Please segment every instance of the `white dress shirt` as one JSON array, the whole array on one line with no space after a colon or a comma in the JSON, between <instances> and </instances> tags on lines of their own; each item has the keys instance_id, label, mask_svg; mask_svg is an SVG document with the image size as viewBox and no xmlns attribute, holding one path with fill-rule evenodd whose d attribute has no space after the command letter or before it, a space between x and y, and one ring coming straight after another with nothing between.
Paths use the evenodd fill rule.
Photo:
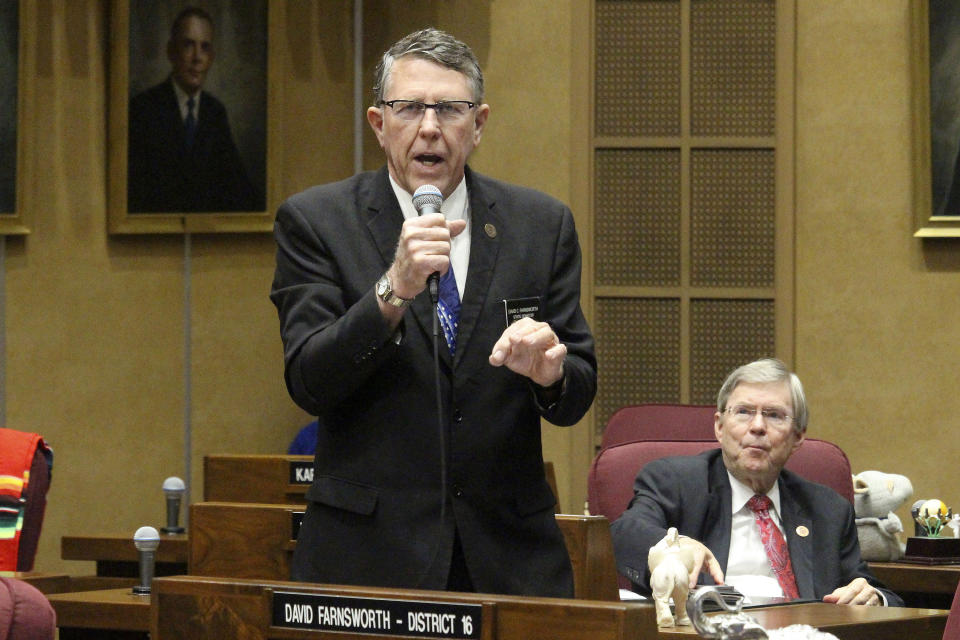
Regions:
<instances>
[{"instance_id":1,"label":"white dress shirt","mask_svg":"<svg viewBox=\"0 0 960 640\"><path fill-rule=\"evenodd\" d=\"M464 177L451 195L442 202L441 211L447 220L466 219L467 225L462 233L452 239L450 257L461 300L464 294L469 262L470 248L471 220L468 194ZM390 176L391 185L398 200L405 219L414 218L418 215L412 201L413 195L407 192Z\"/></svg>"},{"instance_id":2,"label":"white dress shirt","mask_svg":"<svg viewBox=\"0 0 960 640\"><path fill-rule=\"evenodd\" d=\"M738 480L728 471L731 487L731 504L732 514L730 544L725 581L746 596L783 597L783 592L773 571L762 543L759 526L756 522L754 513L746 504L755 493L751 488ZM773 503L768 514L783 534L783 528L779 514L780 508L779 485L777 481L766 494Z\"/></svg>"}]
</instances>

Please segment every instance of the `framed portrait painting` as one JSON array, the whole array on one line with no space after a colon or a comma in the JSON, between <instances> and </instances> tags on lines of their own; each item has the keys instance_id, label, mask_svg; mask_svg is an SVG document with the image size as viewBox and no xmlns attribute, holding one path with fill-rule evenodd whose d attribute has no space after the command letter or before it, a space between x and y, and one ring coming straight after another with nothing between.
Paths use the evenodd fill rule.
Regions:
<instances>
[{"instance_id":1,"label":"framed portrait painting","mask_svg":"<svg viewBox=\"0 0 960 640\"><path fill-rule=\"evenodd\" d=\"M34 75L29 66L33 60L33 30L28 28L34 8L33 3L25 3L12 0L0 0L0 234L11 235L29 233L27 221L29 208L28 199L29 174L32 164L26 136L32 130L31 121L33 111L30 107Z\"/></svg>"},{"instance_id":2,"label":"framed portrait painting","mask_svg":"<svg viewBox=\"0 0 960 640\"><path fill-rule=\"evenodd\" d=\"M275 0L204 0L192 3L179 0L111 0L111 23L109 121L109 233L269 232L276 202L279 95L273 88L280 74L274 49L281 29L280 3Z\"/></svg>"},{"instance_id":3,"label":"framed portrait painting","mask_svg":"<svg viewBox=\"0 0 960 640\"><path fill-rule=\"evenodd\" d=\"M914 127L914 165L917 170L914 204L915 212L915 237L960 237L960 4L952 0L919 0L911 5L914 54L914 75L916 86L913 93Z\"/></svg>"}]
</instances>

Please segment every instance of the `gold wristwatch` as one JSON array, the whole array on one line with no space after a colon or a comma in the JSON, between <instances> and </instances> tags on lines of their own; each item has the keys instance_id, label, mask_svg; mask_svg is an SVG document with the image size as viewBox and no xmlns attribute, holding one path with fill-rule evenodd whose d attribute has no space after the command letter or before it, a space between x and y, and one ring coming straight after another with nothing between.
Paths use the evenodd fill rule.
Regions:
<instances>
[{"instance_id":1,"label":"gold wristwatch","mask_svg":"<svg viewBox=\"0 0 960 640\"><path fill-rule=\"evenodd\" d=\"M391 283L387 273L384 273L378 281L376 285L376 294L386 303L399 308L403 308L410 305L413 301L412 299L407 299L397 296L393 291Z\"/></svg>"}]
</instances>

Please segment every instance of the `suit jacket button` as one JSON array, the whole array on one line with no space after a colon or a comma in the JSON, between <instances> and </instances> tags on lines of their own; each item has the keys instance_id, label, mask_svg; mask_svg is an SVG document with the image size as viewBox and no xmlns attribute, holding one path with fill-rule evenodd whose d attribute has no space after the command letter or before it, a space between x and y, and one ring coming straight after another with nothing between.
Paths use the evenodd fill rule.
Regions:
<instances>
[{"instance_id":1,"label":"suit jacket button","mask_svg":"<svg viewBox=\"0 0 960 640\"><path fill-rule=\"evenodd\" d=\"M463 420L463 416L461 411L459 410L455 410L453 414L453 422L456 424L460 424Z\"/></svg>"}]
</instances>

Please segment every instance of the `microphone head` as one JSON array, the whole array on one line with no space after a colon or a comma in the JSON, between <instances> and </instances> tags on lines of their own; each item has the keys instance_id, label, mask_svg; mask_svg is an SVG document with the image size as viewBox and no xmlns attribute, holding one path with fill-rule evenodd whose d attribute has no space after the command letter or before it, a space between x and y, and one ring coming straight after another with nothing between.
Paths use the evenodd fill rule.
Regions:
<instances>
[{"instance_id":1,"label":"microphone head","mask_svg":"<svg viewBox=\"0 0 960 640\"><path fill-rule=\"evenodd\" d=\"M443 197L441 192L436 186L429 185L423 185L417 188L413 195L413 204L419 216L422 215L427 207L432 207L432 211L439 212L443 201Z\"/></svg>"},{"instance_id":2,"label":"microphone head","mask_svg":"<svg viewBox=\"0 0 960 640\"><path fill-rule=\"evenodd\" d=\"M158 547L160 543L160 537L158 531L153 527L147 526L143 526L136 531L133 538L135 546L139 551L155 551Z\"/></svg>"},{"instance_id":3,"label":"microphone head","mask_svg":"<svg viewBox=\"0 0 960 640\"><path fill-rule=\"evenodd\" d=\"M177 493L182 494L185 490L185 483L180 477L172 476L165 479L162 486L163 491L168 494L173 493Z\"/></svg>"}]
</instances>

